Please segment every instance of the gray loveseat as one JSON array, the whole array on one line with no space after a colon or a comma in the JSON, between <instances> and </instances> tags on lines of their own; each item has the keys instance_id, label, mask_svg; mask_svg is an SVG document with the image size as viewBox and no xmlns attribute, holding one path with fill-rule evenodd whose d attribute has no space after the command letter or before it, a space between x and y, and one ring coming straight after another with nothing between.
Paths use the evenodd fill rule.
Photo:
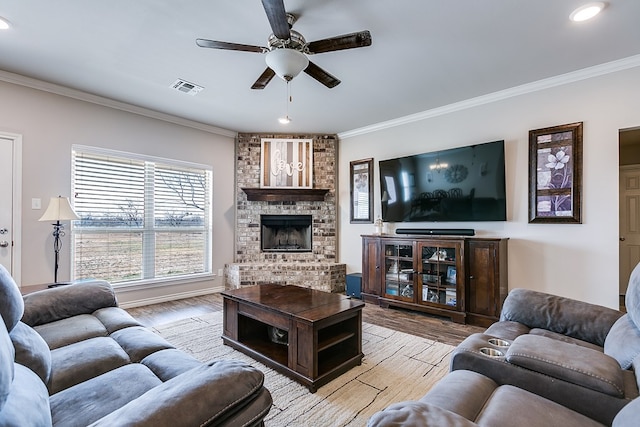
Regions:
<instances>
[{"instance_id":1,"label":"gray loveseat","mask_svg":"<svg viewBox=\"0 0 640 427\"><path fill-rule=\"evenodd\" d=\"M397 403L377 414L370 421L371 426L391 425L396 422L407 425L475 425L490 426L513 425L536 426L582 426L599 425L640 426L640 376L636 375L640 367L640 265L632 272L626 296L626 313L566 298L523 289L512 289L504 303L500 321L493 324L485 332L471 335L454 350L451 361L451 372L419 401Z\"/></svg>"},{"instance_id":2,"label":"gray loveseat","mask_svg":"<svg viewBox=\"0 0 640 427\"><path fill-rule=\"evenodd\" d=\"M45 290L22 297L17 286L6 270L0 265L0 419L0 426L172 426L250 426L261 425L272 404L271 394L263 387L263 373L246 364L231 360L222 360L203 363L176 349L158 335L145 328L118 306L112 287L105 281L96 281Z\"/></svg>"}]
</instances>

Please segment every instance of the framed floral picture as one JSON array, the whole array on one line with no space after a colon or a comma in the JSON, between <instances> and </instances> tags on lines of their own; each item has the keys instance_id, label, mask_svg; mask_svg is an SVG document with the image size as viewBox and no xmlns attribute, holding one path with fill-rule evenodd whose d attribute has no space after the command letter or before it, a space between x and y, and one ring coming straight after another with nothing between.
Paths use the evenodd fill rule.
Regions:
<instances>
[{"instance_id":1,"label":"framed floral picture","mask_svg":"<svg viewBox=\"0 0 640 427\"><path fill-rule=\"evenodd\" d=\"M582 136L583 122L574 123L529 131L529 223L581 223L582 150Z\"/></svg>"},{"instance_id":2,"label":"framed floral picture","mask_svg":"<svg viewBox=\"0 0 640 427\"><path fill-rule=\"evenodd\" d=\"M351 214L350 223L373 223L373 158L361 160L350 162L350 180L351 202Z\"/></svg>"}]
</instances>

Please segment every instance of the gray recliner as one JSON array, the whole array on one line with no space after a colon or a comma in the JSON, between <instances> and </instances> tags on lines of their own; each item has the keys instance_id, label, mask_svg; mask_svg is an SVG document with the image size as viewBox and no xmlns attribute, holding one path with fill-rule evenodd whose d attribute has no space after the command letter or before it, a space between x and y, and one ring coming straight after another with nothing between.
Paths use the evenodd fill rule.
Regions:
<instances>
[{"instance_id":1,"label":"gray recliner","mask_svg":"<svg viewBox=\"0 0 640 427\"><path fill-rule=\"evenodd\" d=\"M451 370L470 370L483 374L501 385L510 384L551 400L605 424L610 424L618 412L639 395L640 380L636 374L640 368L640 264L632 271L626 296L627 313L571 299L523 289L512 289L504 303L500 321L493 324L483 333L471 335L456 348L451 358ZM495 345L496 339L502 340L503 346ZM494 352L495 357L487 356L486 352Z\"/></svg>"},{"instance_id":2,"label":"gray recliner","mask_svg":"<svg viewBox=\"0 0 640 427\"><path fill-rule=\"evenodd\" d=\"M395 403L375 414L368 421L368 427L492 427L604 427L612 424L603 424L548 399L511 385L500 385L484 375L472 371L458 370L448 374L440 381L420 400ZM627 405L618 413L613 421L613 427L636 427L640 419L640 397Z\"/></svg>"},{"instance_id":3,"label":"gray recliner","mask_svg":"<svg viewBox=\"0 0 640 427\"><path fill-rule=\"evenodd\" d=\"M640 369L640 263L632 272L626 296L627 313L571 299L524 289L513 289L504 302L500 321L493 324L485 332L471 335L454 350L451 360L451 372L418 402L398 402L371 418L370 426L397 425L428 425L445 426L456 425L509 426L513 425L536 426L579 426L598 425L631 426L640 425L640 377L636 374Z\"/></svg>"},{"instance_id":4,"label":"gray recliner","mask_svg":"<svg viewBox=\"0 0 640 427\"><path fill-rule=\"evenodd\" d=\"M202 363L174 347L158 335L145 328L123 310L119 308L112 287L105 281L95 281L41 291L22 297L17 286L6 270L0 265L0 426L85 426L89 425L120 426L260 426L271 407L272 401L269 391L263 386L263 373L247 364L232 360L221 360Z\"/></svg>"}]
</instances>

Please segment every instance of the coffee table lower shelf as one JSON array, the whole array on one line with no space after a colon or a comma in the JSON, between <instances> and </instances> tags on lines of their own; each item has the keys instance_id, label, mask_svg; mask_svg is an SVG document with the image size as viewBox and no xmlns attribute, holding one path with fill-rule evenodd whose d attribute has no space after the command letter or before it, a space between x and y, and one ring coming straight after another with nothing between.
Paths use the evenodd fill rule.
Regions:
<instances>
[{"instance_id":1,"label":"coffee table lower shelf","mask_svg":"<svg viewBox=\"0 0 640 427\"><path fill-rule=\"evenodd\" d=\"M272 345L283 347L275 351L268 343L257 341L241 343L224 336L222 338L225 344L247 355L282 374L300 383L308 388L310 392L315 393L319 387L327 383L356 366L361 365L363 355L362 353L347 359L338 355L322 358L318 365L318 377L312 378L304 375L290 368L287 364L288 354L288 350L287 346L276 344Z\"/></svg>"}]
</instances>

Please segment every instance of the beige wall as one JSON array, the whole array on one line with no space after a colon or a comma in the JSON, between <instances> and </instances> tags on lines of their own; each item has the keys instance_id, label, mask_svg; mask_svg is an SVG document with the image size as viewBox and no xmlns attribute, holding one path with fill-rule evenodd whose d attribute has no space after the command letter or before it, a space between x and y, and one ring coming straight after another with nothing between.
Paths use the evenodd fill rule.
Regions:
<instances>
[{"instance_id":1,"label":"beige wall","mask_svg":"<svg viewBox=\"0 0 640 427\"><path fill-rule=\"evenodd\" d=\"M73 144L80 144L211 165L213 169L214 202L213 207L213 272L217 273L225 264L233 261L234 198L233 190L234 162L234 137L232 132L213 133L56 94L0 81L0 131L23 135L22 180L22 285L50 282L53 276L52 226L45 222L37 222L43 210L31 210L31 198L40 198L45 209L50 197L57 195L70 196L71 148ZM167 287L158 287L147 293L119 291L121 303L134 300L162 299L164 295L189 295L202 293L222 284L220 276L208 281ZM59 276L62 281L68 279L70 266L69 237L65 236L63 243Z\"/></svg>"},{"instance_id":2,"label":"beige wall","mask_svg":"<svg viewBox=\"0 0 640 427\"><path fill-rule=\"evenodd\" d=\"M487 223L412 223L411 227L442 227L475 228L478 235L509 237L509 289L521 287L554 293L612 307L618 307L618 130L640 126L640 67L514 97L413 122L366 133L352 132L352 136L341 136L339 156L340 262L347 263L348 273L361 271L361 235L374 231L373 224L349 224L349 194L349 161L374 157L375 169L375 218L380 214L379 179L377 165L379 160L417 153L504 139L506 144L507 203L508 221ZM583 195L583 225L528 224L528 130L580 121L584 122Z\"/></svg>"}]
</instances>

